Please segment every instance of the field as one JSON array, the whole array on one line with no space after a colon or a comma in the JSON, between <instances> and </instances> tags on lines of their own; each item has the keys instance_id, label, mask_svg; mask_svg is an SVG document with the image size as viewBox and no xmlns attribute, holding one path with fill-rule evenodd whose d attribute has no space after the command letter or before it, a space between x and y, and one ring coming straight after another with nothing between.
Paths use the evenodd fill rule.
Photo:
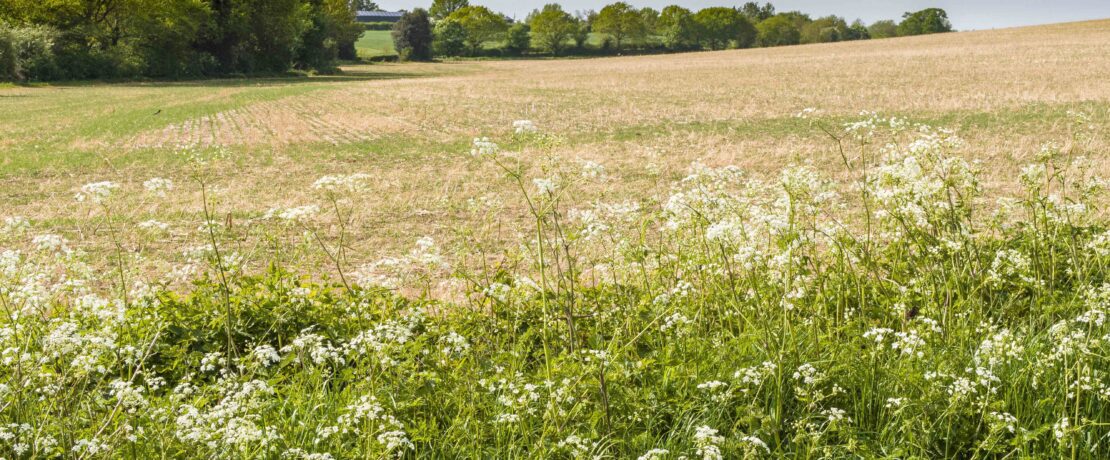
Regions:
<instances>
[{"instance_id":1,"label":"field","mask_svg":"<svg viewBox=\"0 0 1110 460\"><path fill-rule=\"evenodd\" d=\"M359 57L365 58L369 58L377 56L392 55L396 54L393 44L390 31L369 30L364 32L355 45Z\"/></svg>"},{"instance_id":2,"label":"field","mask_svg":"<svg viewBox=\"0 0 1110 460\"><path fill-rule=\"evenodd\" d=\"M84 83L0 87L0 250L0 299L5 311L0 456L315 458L457 457L478 458L825 458L1106 458L1110 433L1110 239L1104 207L1110 160L1110 20L797 47L592 59L358 65L331 76L172 82ZM388 32L369 32L357 45L363 56L389 52Z\"/></svg>"}]
</instances>

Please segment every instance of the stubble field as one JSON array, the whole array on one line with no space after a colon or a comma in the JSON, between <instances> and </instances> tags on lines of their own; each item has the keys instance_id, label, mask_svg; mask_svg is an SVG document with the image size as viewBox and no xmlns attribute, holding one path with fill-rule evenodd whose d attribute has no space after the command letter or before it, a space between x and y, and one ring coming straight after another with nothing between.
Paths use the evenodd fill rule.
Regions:
<instances>
[{"instance_id":1,"label":"stubble field","mask_svg":"<svg viewBox=\"0 0 1110 460\"><path fill-rule=\"evenodd\" d=\"M295 80L237 80L171 83L88 84L0 89L0 179L8 213L54 224L63 233L73 232L82 211L72 206L72 196L82 184L106 179L137 184L151 177L165 177L181 184L173 199L141 211L176 228L197 219L199 193L189 189L183 150L225 150L228 164L211 183L227 194L218 211L242 218L261 214L271 207L299 206L320 175L359 172L374 175L355 237L357 258L374 259L425 234L447 242L467 223L460 210L468 199L513 191L508 181L491 181L489 169L472 168L466 159L472 137L506 137L514 120L530 120L558 142L546 155L601 162L613 177L600 192L632 200L662 192L696 160L711 166L732 164L757 174L775 173L786 164L804 162L836 175L840 161L826 134L794 115L808 107L832 125L855 120L862 110L954 129L971 145L966 154L987 164L987 189L1004 188L1045 140L1064 133L1068 111L1085 111L1095 124L1107 124L1110 90L1110 21L1080 23L913 38L784 48L603 59L354 66L341 76Z\"/></svg>"},{"instance_id":2,"label":"stubble field","mask_svg":"<svg viewBox=\"0 0 1110 460\"><path fill-rule=\"evenodd\" d=\"M783 48L579 60L479 61L355 66L329 77L168 82L84 83L0 87L0 458L557 458L576 459L871 458L1107 458L1110 450L1110 230L1105 210L1110 179L1110 20Z\"/></svg>"}]
</instances>

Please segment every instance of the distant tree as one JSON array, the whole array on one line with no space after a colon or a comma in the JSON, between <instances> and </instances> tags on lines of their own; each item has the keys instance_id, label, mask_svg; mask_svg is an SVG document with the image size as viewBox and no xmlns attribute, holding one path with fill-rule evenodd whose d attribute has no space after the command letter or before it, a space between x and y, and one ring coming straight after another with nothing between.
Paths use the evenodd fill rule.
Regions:
<instances>
[{"instance_id":1,"label":"distant tree","mask_svg":"<svg viewBox=\"0 0 1110 460\"><path fill-rule=\"evenodd\" d=\"M531 28L531 33L539 48L557 55L566 47L568 41L575 33L579 27L575 19L568 13L564 11L560 5L552 3L546 5L540 10L535 11L526 19Z\"/></svg>"},{"instance_id":2,"label":"distant tree","mask_svg":"<svg viewBox=\"0 0 1110 460\"><path fill-rule=\"evenodd\" d=\"M638 10L642 19L644 30L646 36L656 35L657 33L658 22L660 15L659 11L649 7L645 7Z\"/></svg>"},{"instance_id":3,"label":"distant tree","mask_svg":"<svg viewBox=\"0 0 1110 460\"><path fill-rule=\"evenodd\" d=\"M484 44L488 42L499 41L503 38L509 26L504 16L494 12L485 6L466 6L450 14L447 18L458 21L467 33L465 41L472 55L478 55Z\"/></svg>"},{"instance_id":4,"label":"distant tree","mask_svg":"<svg viewBox=\"0 0 1110 460\"><path fill-rule=\"evenodd\" d=\"M897 30L899 36L907 36L948 32L952 31L952 27L945 10L938 8L929 8L915 12L908 12L903 15L903 20L898 26Z\"/></svg>"},{"instance_id":5,"label":"distant tree","mask_svg":"<svg viewBox=\"0 0 1110 460\"><path fill-rule=\"evenodd\" d=\"M514 55L520 55L528 51L531 46L531 41L530 28L528 24L521 22L517 22L509 26L505 34L505 41L504 48L507 53Z\"/></svg>"},{"instance_id":6,"label":"distant tree","mask_svg":"<svg viewBox=\"0 0 1110 460\"><path fill-rule=\"evenodd\" d=\"M418 8L409 12L405 12L394 25L391 34L400 59L418 61L430 60L432 56L432 29L427 10Z\"/></svg>"},{"instance_id":7,"label":"distant tree","mask_svg":"<svg viewBox=\"0 0 1110 460\"><path fill-rule=\"evenodd\" d=\"M601 9L593 23L593 31L608 34L614 42L616 49L620 50L627 41L642 39L646 33L643 17L638 10L633 9L629 4L622 2L616 2Z\"/></svg>"},{"instance_id":8,"label":"distant tree","mask_svg":"<svg viewBox=\"0 0 1110 460\"><path fill-rule=\"evenodd\" d=\"M898 25L892 20L878 20L867 28L869 34L871 38L888 38L898 36Z\"/></svg>"},{"instance_id":9,"label":"distant tree","mask_svg":"<svg viewBox=\"0 0 1110 460\"><path fill-rule=\"evenodd\" d=\"M456 20L450 19L445 19L436 22L434 29L433 51L435 55L446 56L461 56L466 50L466 32L462 25Z\"/></svg>"},{"instance_id":10,"label":"distant tree","mask_svg":"<svg viewBox=\"0 0 1110 460\"><path fill-rule=\"evenodd\" d=\"M354 5L347 0L307 0L311 25L303 35L298 60L298 67L312 69L326 69L333 66L336 57L349 60L357 58L355 43L363 31L362 26L356 22Z\"/></svg>"},{"instance_id":11,"label":"distant tree","mask_svg":"<svg viewBox=\"0 0 1110 460\"><path fill-rule=\"evenodd\" d=\"M845 35L844 40L862 40L871 38L870 33L866 25L860 19L856 19L848 28Z\"/></svg>"},{"instance_id":12,"label":"distant tree","mask_svg":"<svg viewBox=\"0 0 1110 460\"><path fill-rule=\"evenodd\" d=\"M358 11L379 11L380 7L372 0L352 0L351 3L353 8Z\"/></svg>"},{"instance_id":13,"label":"distant tree","mask_svg":"<svg viewBox=\"0 0 1110 460\"><path fill-rule=\"evenodd\" d=\"M676 5L671 5L663 8L658 21L657 30L663 41L664 45L673 50L691 49L698 46L698 24L690 10Z\"/></svg>"},{"instance_id":14,"label":"distant tree","mask_svg":"<svg viewBox=\"0 0 1110 460\"><path fill-rule=\"evenodd\" d=\"M843 40L847 38L848 25L842 18L835 16L828 16L814 20L803 25L800 30L800 43L817 43L834 42Z\"/></svg>"},{"instance_id":15,"label":"distant tree","mask_svg":"<svg viewBox=\"0 0 1110 460\"><path fill-rule=\"evenodd\" d=\"M575 27L572 33L572 39L575 43L575 47L580 50L584 48L590 37L591 27L588 17L579 17L575 19Z\"/></svg>"},{"instance_id":16,"label":"distant tree","mask_svg":"<svg viewBox=\"0 0 1110 460\"><path fill-rule=\"evenodd\" d=\"M800 37L800 31L791 17L783 15L776 15L761 22L756 26L758 34L757 39L760 46L776 46L793 45L799 43Z\"/></svg>"},{"instance_id":17,"label":"distant tree","mask_svg":"<svg viewBox=\"0 0 1110 460\"><path fill-rule=\"evenodd\" d=\"M744 15L732 8L722 7L710 7L698 11L694 16L702 42L712 49L718 50L727 48L735 40L737 47L744 48L749 47L754 43L756 36L756 30Z\"/></svg>"},{"instance_id":18,"label":"distant tree","mask_svg":"<svg viewBox=\"0 0 1110 460\"><path fill-rule=\"evenodd\" d=\"M775 7L770 3L766 3L761 7L755 2L746 2L739 10L744 15L754 24L763 21L775 15Z\"/></svg>"},{"instance_id":19,"label":"distant tree","mask_svg":"<svg viewBox=\"0 0 1110 460\"><path fill-rule=\"evenodd\" d=\"M428 11L431 17L436 20L441 20L449 16L456 11L469 6L469 0L433 0L432 4Z\"/></svg>"}]
</instances>

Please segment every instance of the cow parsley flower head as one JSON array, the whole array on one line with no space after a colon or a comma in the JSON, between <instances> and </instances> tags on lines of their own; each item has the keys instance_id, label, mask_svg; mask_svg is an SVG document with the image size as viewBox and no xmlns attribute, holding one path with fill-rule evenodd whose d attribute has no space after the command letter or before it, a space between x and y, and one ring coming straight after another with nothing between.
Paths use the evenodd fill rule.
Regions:
<instances>
[{"instance_id":1,"label":"cow parsley flower head","mask_svg":"<svg viewBox=\"0 0 1110 460\"><path fill-rule=\"evenodd\" d=\"M168 192L173 190L174 186L173 182L168 179L156 177L143 182L144 189L153 194L160 197L166 197Z\"/></svg>"},{"instance_id":2,"label":"cow parsley flower head","mask_svg":"<svg viewBox=\"0 0 1110 460\"><path fill-rule=\"evenodd\" d=\"M370 175L363 173L356 173L347 175L327 175L320 178L315 182L312 187L317 190L327 193L340 193L344 192L351 193L356 193L364 191L368 188L368 183L371 177Z\"/></svg>"},{"instance_id":3,"label":"cow parsley flower head","mask_svg":"<svg viewBox=\"0 0 1110 460\"><path fill-rule=\"evenodd\" d=\"M515 120L512 124L515 134L530 134L538 132L538 127L530 120Z\"/></svg>"},{"instance_id":4,"label":"cow parsley flower head","mask_svg":"<svg viewBox=\"0 0 1110 460\"><path fill-rule=\"evenodd\" d=\"M83 185L80 190L75 196L76 201L81 202L90 201L94 203L102 203L111 197L113 191L120 187L117 183L109 181L102 181Z\"/></svg>"},{"instance_id":5,"label":"cow parsley flower head","mask_svg":"<svg viewBox=\"0 0 1110 460\"><path fill-rule=\"evenodd\" d=\"M496 155L500 150L499 146L485 137L478 138L474 138L472 142L471 156L476 157L483 157Z\"/></svg>"},{"instance_id":6,"label":"cow parsley flower head","mask_svg":"<svg viewBox=\"0 0 1110 460\"><path fill-rule=\"evenodd\" d=\"M536 178L532 180L539 193L545 195L549 195L554 194L557 188L557 184L554 180L547 178Z\"/></svg>"}]
</instances>

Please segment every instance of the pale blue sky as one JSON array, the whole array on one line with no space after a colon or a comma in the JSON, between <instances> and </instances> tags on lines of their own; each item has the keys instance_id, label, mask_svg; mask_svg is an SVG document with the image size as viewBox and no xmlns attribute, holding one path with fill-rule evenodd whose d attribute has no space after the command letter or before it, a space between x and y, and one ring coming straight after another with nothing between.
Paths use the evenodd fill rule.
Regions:
<instances>
[{"instance_id":1,"label":"pale blue sky","mask_svg":"<svg viewBox=\"0 0 1110 460\"><path fill-rule=\"evenodd\" d=\"M831 14L842 16L850 21L859 18L868 23L881 19L900 19L903 12L930 7L944 8L948 13L954 27L960 30L983 29L1105 18L1110 18L1110 0L847 0L833 1L811 0L781 0L772 2L778 11L799 10L816 17ZM471 0L472 4L484 5L518 18L523 18L530 11L550 2L542 0ZM743 4L744 0L733 1L711 0L624 0L638 7L648 6L658 9L670 4L677 4L693 9L709 6L732 6ZM378 5L387 10L408 9L415 7L427 7L432 0L377 0ZM570 11L582 9L597 9L614 0L562 0L557 2Z\"/></svg>"}]
</instances>

